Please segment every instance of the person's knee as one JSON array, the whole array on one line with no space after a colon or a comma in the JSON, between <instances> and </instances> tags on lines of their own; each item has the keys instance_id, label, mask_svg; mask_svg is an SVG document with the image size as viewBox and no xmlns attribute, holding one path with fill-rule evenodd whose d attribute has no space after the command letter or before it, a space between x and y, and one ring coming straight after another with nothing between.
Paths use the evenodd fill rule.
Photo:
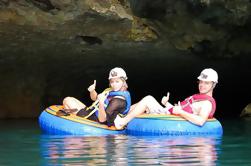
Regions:
<instances>
[{"instance_id":1,"label":"person's knee","mask_svg":"<svg viewBox=\"0 0 251 166\"><path fill-rule=\"evenodd\" d=\"M153 100L155 100L153 96L149 95L145 96L140 102L141 104L146 105L149 103L153 102Z\"/></svg>"},{"instance_id":2,"label":"person's knee","mask_svg":"<svg viewBox=\"0 0 251 166\"><path fill-rule=\"evenodd\" d=\"M148 95L143 98L144 102L149 103L147 102L152 102L154 99L154 97L150 95Z\"/></svg>"},{"instance_id":3,"label":"person's knee","mask_svg":"<svg viewBox=\"0 0 251 166\"><path fill-rule=\"evenodd\" d=\"M74 99L71 98L73 97L65 97L63 100L63 104L65 105Z\"/></svg>"}]
</instances>

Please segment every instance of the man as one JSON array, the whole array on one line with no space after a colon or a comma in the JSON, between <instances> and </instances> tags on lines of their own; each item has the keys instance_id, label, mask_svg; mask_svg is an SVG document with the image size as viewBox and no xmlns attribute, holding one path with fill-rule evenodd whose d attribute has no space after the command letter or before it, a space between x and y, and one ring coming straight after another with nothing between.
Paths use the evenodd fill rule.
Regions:
<instances>
[{"instance_id":1,"label":"man","mask_svg":"<svg viewBox=\"0 0 251 166\"><path fill-rule=\"evenodd\" d=\"M114 122L117 129L121 129L130 121L137 116L144 113L153 114L173 114L178 115L199 126L203 126L208 118L213 118L214 113L216 108L216 104L213 95L213 90L218 82L218 75L216 71L210 68L207 68L202 71L198 77L199 82L198 83L198 87L199 93L191 96L185 99L185 100L174 105L168 102L169 98L169 93L162 98L162 103L165 107L158 103L156 99L151 96L147 96L137 103L131 106L130 112L123 118L119 116L117 116Z\"/></svg>"}]
</instances>

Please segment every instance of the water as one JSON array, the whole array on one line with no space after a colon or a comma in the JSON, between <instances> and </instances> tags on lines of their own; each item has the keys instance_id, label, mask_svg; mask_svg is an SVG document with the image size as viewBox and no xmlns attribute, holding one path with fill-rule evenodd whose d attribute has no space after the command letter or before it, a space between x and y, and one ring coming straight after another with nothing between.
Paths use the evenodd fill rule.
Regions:
<instances>
[{"instance_id":1,"label":"water","mask_svg":"<svg viewBox=\"0 0 251 166\"><path fill-rule=\"evenodd\" d=\"M70 136L48 135L41 133L38 125L37 120L0 120L0 129L1 133L0 140L1 145L0 152L0 165L144 165L232 165L251 165L250 153L251 145L250 132L251 126L251 121L235 120L224 120L222 123L224 130L224 134L222 137L190 136L156 136L146 137L121 135L97 136L88 137L84 136Z\"/></svg>"}]
</instances>

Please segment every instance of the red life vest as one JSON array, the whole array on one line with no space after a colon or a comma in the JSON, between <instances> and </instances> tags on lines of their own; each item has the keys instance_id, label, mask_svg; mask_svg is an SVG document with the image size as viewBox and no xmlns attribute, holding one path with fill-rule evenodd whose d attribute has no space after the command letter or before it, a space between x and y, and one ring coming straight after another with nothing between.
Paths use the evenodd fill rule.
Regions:
<instances>
[{"instance_id":1,"label":"red life vest","mask_svg":"<svg viewBox=\"0 0 251 166\"><path fill-rule=\"evenodd\" d=\"M192 106L191 104L195 102L207 100L211 102L212 106L211 113L210 111L209 118L213 118L216 108L216 103L214 98L210 96L203 94L195 94L187 98L183 101L180 103L183 110L189 113L193 114ZM168 110L171 114L173 114L173 108L172 108Z\"/></svg>"}]
</instances>

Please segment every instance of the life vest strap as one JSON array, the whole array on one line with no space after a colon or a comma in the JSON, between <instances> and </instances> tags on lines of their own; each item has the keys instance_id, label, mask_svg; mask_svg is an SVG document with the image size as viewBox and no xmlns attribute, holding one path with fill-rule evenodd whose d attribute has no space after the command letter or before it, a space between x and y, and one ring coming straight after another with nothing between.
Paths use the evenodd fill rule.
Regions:
<instances>
[{"instance_id":1,"label":"life vest strap","mask_svg":"<svg viewBox=\"0 0 251 166\"><path fill-rule=\"evenodd\" d=\"M93 107L91 109L93 110L86 116L82 118L88 119L86 118L88 118L96 112L95 108ZM86 108L86 111L90 110L89 106L87 110Z\"/></svg>"},{"instance_id":2,"label":"life vest strap","mask_svg":"<svg viewBox=\"0 0 251 166\"><path fill-rule=\"evenodd\" d=\"M98 105L99 101L97 99L96 101L92 103L92 105L87 108L86 111L91 110L93 110L86 116L82 118L88 119L86 118L88 118L92 115L97 111L98 107ZM105 89L102 93L102 94L107 95L108 95L111 90L111 88L109 88ZM95 109L96 107L97 109Z\"/></svg>"}]
</instances>

